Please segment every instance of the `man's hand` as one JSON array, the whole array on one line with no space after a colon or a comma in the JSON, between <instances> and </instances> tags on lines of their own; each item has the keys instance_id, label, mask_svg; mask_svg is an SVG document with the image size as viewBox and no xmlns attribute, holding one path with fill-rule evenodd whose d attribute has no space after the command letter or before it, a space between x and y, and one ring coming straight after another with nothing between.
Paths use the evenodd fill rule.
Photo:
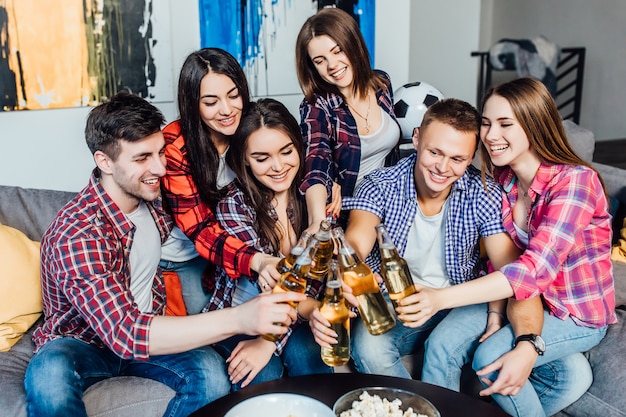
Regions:
<instances>
[{"instance_id":1,"label":"man's hand","mask_svg":"<svg viewBox=\"0 0 626 417\"><path fill-rule=\"evenodd\" d=\"M264 293L234 308L238 310L234 316L239 320L240 333L251 335L268 334L276 334L281 335L287 332L287 327L298 318L295 308L286 303L293 302L297 303L307 298L304 294L288 291L276 294L268 293Z\"/></svg>"},{"instance_id":2,"label":"man's hand","mask_svg":"<svg viewBox=\"0 0 626 417\"><path fill-rule=\"evenodd\" d=\"M476 372L482 382L489 387L479 392L480 396L488 396L497 393L503 395L517 395L528 379L537 359L538 354L530 343L520 343L512 350L506 353L489 365ZM498 375L495 382L484 376L499 371Z\"/></svg>"},{"instance_id":3,"label":"man's hand","mask_svg":"<svg viewBox=\"0 0 626 417\"><path fill-rule=\"evenodd\" d=\"M416 285L417 292L406 297L398 301L398 306L396 310L398 317L406 327L416 328L421 326L427 322L431 317L441 310L440 291L432 288Z\"/></svg>"},{"instance_id":4,"label":"man's hand","mask_svg":"<svg viewBox=\"0 0 626 417\"><path fill-rule=\"evenodd\" d=\"M231 383L236 384L243 380L240 387L244 387L249 384L270 360L276 348L275 344L259 337L255 339L240 341L226 361L228 365L228 372Z\"/></svg>"}]
</instances>

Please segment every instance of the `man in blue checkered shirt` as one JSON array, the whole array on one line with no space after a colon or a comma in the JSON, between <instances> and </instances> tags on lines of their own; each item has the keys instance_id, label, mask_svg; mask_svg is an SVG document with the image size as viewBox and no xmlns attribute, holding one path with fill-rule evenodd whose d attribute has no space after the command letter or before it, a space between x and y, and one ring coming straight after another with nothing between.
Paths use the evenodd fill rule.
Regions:
<instances>
[{"instance_id":1,"label":"man in blue checkered shirt","mask_svg":"<svg viewBox=\"0 0 626 417\"><path fill-rule=\"evenodd\" d=\"M383 222L394 241L400 255L405 258L415 282L430 287L443 287L464 282L480 276L481 270L479 239L483 240L486 252L493 267L497 268L517 258L518 253L502 224L502 191L490 176L482 180L480 171L471 165L477 147L481 116L472 105L457 99L444 99L430 107L424 117L421 127L414 132L413 143L417 152L405 158L394 166L376 170L366 177L352 198L343 200L343 208L351 210L346 236L357 252L375 272L380 272L380 252L375 248L377 223ZM443 310L419 328L401 313L398 317L401 321L391 331L379 336L370 335L361 320L356 320L352 332L352 357L359 372L411 378L400 357L419 351L432 330L448 313ZM505 324L505 299L489 305L489 310L500 314L485 314L487 325L485 334L492 334Z\"/></svg>"}]
</instances>

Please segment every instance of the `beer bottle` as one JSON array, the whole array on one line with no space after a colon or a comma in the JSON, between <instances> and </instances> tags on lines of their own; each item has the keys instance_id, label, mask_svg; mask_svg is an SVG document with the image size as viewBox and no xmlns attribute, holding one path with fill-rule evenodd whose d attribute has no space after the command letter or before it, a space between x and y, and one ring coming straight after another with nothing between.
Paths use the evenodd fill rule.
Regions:
<instances>
[{"instance_id":1,"label":"beer bottle","mask_svg":"<svg viewBox=\"0 0 626 417\"><path fill-rule=\"evenodd\" d=\"M331 224L326 220L322 220L320 224L320 229L314 236L320 243L315 255L308 275L313 279L324 281L329 271L329 264L333 255L334 245L331 236Z\"/></svg>"},{"instance_id":2,"label":"beer bottle","mask_svg":"<svg viewBox=\"0 0 626 417\"><path fill-rule=\"evenodd\" d=\"M320 243L315 238L311 238L305 249L297 258L292 268L286 272L282 274L278 282L271 292L276 293L290 291L301 293L305 293L307 286L307 279L312 259ZM261 336L267 340L275 342L281 336L273 334L266 334ZM295 302L289 302L290 305L295 308L298 304Z\"/></svg>"},{"instance_id":3,"label":"beer bottle","mask_svg":"<svg viewBox=\"0 0 626 417\"><path fill-rule=\"evenodd\" d=\"M390 310L383 296L371 270L364 262L360 260L354 249L347 241L341 228L338 227L333 230L333 234L339 246L338 255L343 281L352 288L353 294L359 301L359 305L358 309L361 317L368 331L373 335L377 335L385 333L395 326L395 316Z\"/></svg>"},{"instance_id":4,"label":"beer bottle","mask_svg":"<svg viewBox=\"0 0 626 417\"><path fill-rule=\"evenodd\" d=\"M306 231L300 236L298 241L294 247L293 247L288 255L280 260L276 267L279 273L283 274L291 270L297 258L305 249L312 235L312 234Z\"/></svg>"},{"instance_id":5,"label":"beer bottle","mask_svg":"<svg viewBox=\"0 0 626 417\"><path fill-rule=\"evenodd\" d=\"M325 289L325 295L320 308L320 312L330 323L332 329L337 333L337 343L328 347L321 347L321 358L328 366L341 366L347 363L350 358L350 323L349 310L344 299L341 280L337 261L333 259L330 261L328 278Z\"/></svg>"},{"instance_id":6,"label":"beer bottle","mask_svg":"<svg viewBox=\"0 0 626 417\"><path fill-rule=\"evenodd\" d=\"M381 257L381 274L383 278L393 305L397 307L397 301L407 296L416 292L416 290L407 263L399 254L384 224L381 223L376 226L378 246Z\"/></svg>"}]
</instances>

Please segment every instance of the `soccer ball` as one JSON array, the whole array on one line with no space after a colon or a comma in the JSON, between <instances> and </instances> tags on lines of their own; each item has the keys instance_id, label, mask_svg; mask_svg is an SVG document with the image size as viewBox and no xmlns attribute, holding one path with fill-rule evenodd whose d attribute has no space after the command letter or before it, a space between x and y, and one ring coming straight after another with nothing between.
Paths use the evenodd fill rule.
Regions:
<instances>
[{"instance_id":1,"label":"soccer ball","mask_svg":"<svg viewBox=\"0 0 626 417\"><path fill-rule=\"evenodd\" d=\"M412 132L415 127L420 127L423 117L428 107L429 107L437 101L444 98L443 94L430 84L423 82L416 82L406 84L398 88L394 93L394 111L400 126L402 135L402 139L409 140L412 138Z\"/></svg>"}]
</instances>

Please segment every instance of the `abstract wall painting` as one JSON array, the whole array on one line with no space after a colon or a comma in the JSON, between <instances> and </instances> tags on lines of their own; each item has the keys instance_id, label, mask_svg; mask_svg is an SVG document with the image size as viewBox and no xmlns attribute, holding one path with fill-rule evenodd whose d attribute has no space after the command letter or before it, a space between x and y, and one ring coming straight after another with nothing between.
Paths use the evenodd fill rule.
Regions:
<instances>
[{"instance_id":1,"label":"abstract wall painting","mask_svg":"<svg viewBox=\"0 0 626 417\"><path fill-rule=\"evenodd\" d=\"M298 32L306 19L323 7L338 7L352 14L358 22L369 49L372 63L374 60L374 36L375 0L206 0L198 0L199 6L201 47L218 47L226 50L236 57L244 70L250 85L251 94L255 97L301 94L295 70L295 44Z\"/></svg>"},{"instance_id":2,"label":"abstract wall painting","mask_svg":"<svg viewBox=\"0 0 626 417\"><path fill-rule=\"evenodd\" d=\"M24 110L79 107L96 105L122 89L155 102L173 100L169 11L169 0L0 0L0 111Z\"/></svg>"}]
</instances>

